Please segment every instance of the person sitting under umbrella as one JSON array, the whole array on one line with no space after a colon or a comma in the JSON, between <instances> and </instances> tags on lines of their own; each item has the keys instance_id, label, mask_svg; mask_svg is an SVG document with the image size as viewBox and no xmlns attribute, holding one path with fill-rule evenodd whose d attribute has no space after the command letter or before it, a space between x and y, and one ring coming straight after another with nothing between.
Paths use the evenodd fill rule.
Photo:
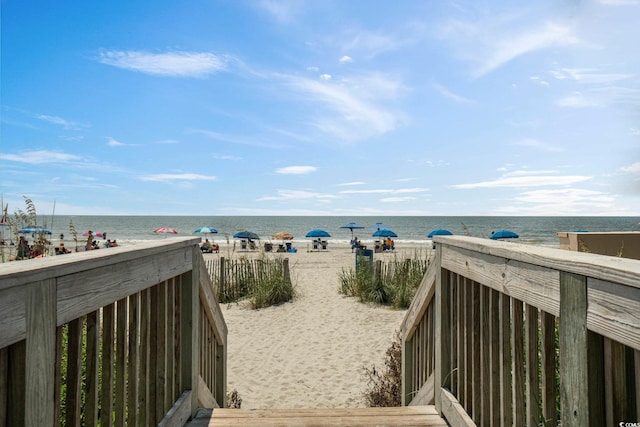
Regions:
<instances>
[{"instance_id":1,"label":"person sitting under umbrella","mask_svg":"<svg viewBox=\"0 0 640 427\"><path fill-rule=\"evenodd\" d=\"M383 250L394 250L394 241L390 238L392 237L387 237L384 242L383 246Z\"/></svg>"}]
</instances>

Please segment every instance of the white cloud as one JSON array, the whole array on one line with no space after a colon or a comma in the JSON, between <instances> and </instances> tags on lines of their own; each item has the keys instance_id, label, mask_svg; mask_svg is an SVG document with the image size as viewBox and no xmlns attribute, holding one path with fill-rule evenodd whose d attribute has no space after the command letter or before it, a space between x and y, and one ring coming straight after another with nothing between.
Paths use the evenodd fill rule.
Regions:
<instances>
[{"instance_id":1,"label":"white cloud","mask_svg":"<svg viewBox=\"0 0 640 427\"><path fill-rule=\"evenodd\" d=\"M45 115L41 114L37 114L35 118L54 124L59 125L66 129L78 129L81 127L78 123L61 118L61 117Z\"/></svg>"},{"instance_id":2,"label":"white cloud","mask_svg":"<svg viewBox=\"0 0 640 427\"><path fill-rule=\"evenodd\" d=\"M108 137L107 140L107 145L111 147L123 146L127 145L110 137Z\"/></svg>"},{"instance_id":3,"label":"white cloud","mask_svg":"<svg viewBox=\"0 0 640 427\"><path fill-rule=\"evenodd\" d=\"M620 168L621 171L626 173L635 174L640 174L640 162L638 162L631 164L631 165Z\"/></svg>"},{"instance_id":4,"label":"white cloud","mask_svg":"<svg viewBox=\"0 0 640 427\"><path fill-rule=\"evenodd\" d=\"M416 199L417 198L408 196L406 197L392 197L380 199L380 202L385 203L399 203L403 202L412 201Z\"/></svg>"},{"instance_id":5,"label":"white cloud","mask_svg":"<svg viewBox=\"0 0 640 427\"><path fill-rule=\"evenodd\" d=\"M415 193L426 192L430 190L427 188L405 188L403 189L382 189L360 190L346 190L340 191L340 194L394 194Z\"/></svg>"},{"instance_id":6,"label":"white cloud","mask_svg":"<svg viewBox=\"0 0 640 427\"><path fill-rule=\"evenodd\" d=\"M164 182L187 181L212 181L218 178L214 176L190 173L183 173L181 174L158 174L144 175L139 177L141 181Z\"/></svg>"},{"instance_id":7,"label":"white cloud","mask_svg":"<svg viewBox=\"0 0 640 427\"><path fill-rule=\"evenodd\" d=\"M265 196L258 199L260 201L266 201L289 200L299 200L316 199L324 201L335 198L337 196L332 195L313 192L301 190L278 190L276 196Z\"/></svg>"},{"instance_id":8,"label":"white cloud","mask_svg":"<svg viewBox=\"0 0 640 427\"><path fill-rule=\"evenodd\" d=\"M589 180L593 177L586 176L575 176L541 175L524 175L518 174L513 176L509 175L495 180L473 183L452 185L451 188L464 189L489 188L520 188L546 186L556 186L569 185Z\"/></svg>"},{"instance_id":9,"label":"white cloud","mask_svg":"<svg viewBox=\"0 0 640 427\"><path fill-rule=\"evenodd\" d=\"M353 62L353 60L350 56L344 55L339 60L339 62L344 63L349 63Z\"/></svg>"},{"instance_id":10,"label":"white cloud","mask_svg":"<svg viewBox=\"0 0 640 427\"><path fill-rule=\"evenodd\" d=\"M513 202L509 205L498 209L496 213L503 215L517 215L521 214L546 216L553 215L593 215L594 211L602 215L618 215L625 214L624 209L616 209L615 196L598 191L572 188L554 189L536 190L524 192L514 198Z\"/></svg>"},{"instance_id":11,"label":"white cloud","mask_svg":"<svg viewBox=\"0 0 640 427\"><path fill-rule=\"evenodd\" d=\"M205 52L182 52L154 53L139 51L101 51L97 60L104 64L153 75L180 77L203 77L217 72L226 70L228 63L227 57Z\"/></svg>"},{"instance_id":12,"label":"white cloud","mask_svg":"<svg viewBox=\"0 0 640 427\"><path fill-rule=\"evenodd\" d=\"M573 94L557 100L556 103L559 106L564 107L577 108L592 107L596 107L600 104L595 100L591 98L587 97L583 94L579 92L574 92Z\"/></svg>"},{"instance_id":13,"label":"white cloud","mask_svg":"<svg viewBox=\"0 0 640 427\"><path fill-rule=\"evenodd\" d=\"M318 168L314 166L290 166L288 167L280 168L276 170L276 173L281 174L289 174L296 175L307 174L315 172Z\"/></svg>"},{"instance_id":14,"label":"white cloud","mask_svg":"<svg viewBox=\"0 0 640 427\"><path fill-rule=\"evenodd\" d=\"M325 80L325 81L333 79L331 78L333 77L329 74L324 73L326 74L321 74L320 77L321 80Z\"/></svg>"},{"instance_id":15,"label":"white cloud","mask_svg":"<svg viewBox=\"0 0 640 427\"><path fill-rule=\"evenodd\" d=\"M356 181L354 182L350 182L338 184L338 186L352 186L365 185L365 182L360 181Z\"/></svg>"},{"instance_id":16,"label":"white cloud","mask_svg":"<svg viewBox=\"0 0 640 427\"><path fill-rule=\"evenodd\" d=\"M601 73L598 69L592 68L564 68L552 72L553 76L557 79L561 80L566 79L570 79L580 83L589 84L604 84L627 79L634 77L632 74L610 73Z\"/></svg>"},{"instance_id":17,"label":"white cloud","mask_svg":"<svg viewBox=\"0 0 640 427\"><path fill-rule=\"evenodd\" d=\"M34 151L28 151L17 154L0 154L0 159L16 162L31 164L67 163L81 161L81 157L71 154L61 152L45 150L36 150Z\"/></svg>"},{"instance_id":18,"label":"white cloud","mask_svg":"<svg viewBox=\"0 0 640 427\"><path fill-rule=\"evenodd\" d=\"M293 21L297 14L300 12L298 8L302 4L299 2L292 2L272 0L261 0L255 4L278 21L282 23L287 23Z\"/></svg>"}]
</instances>

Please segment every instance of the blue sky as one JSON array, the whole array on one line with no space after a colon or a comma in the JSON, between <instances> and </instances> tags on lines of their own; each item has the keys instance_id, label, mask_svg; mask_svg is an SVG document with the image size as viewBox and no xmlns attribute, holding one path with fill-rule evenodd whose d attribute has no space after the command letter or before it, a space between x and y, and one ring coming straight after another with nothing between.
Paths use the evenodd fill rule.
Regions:
<instances>
[{"instance_id":1,"label":"blue sky","mask_svg":"<svg viewBox=\"0 0 640 427\"><path fill-rule=\"evenodd\" d=\"M40 214L55 213L77 215L613 215L640 215L640 0L498 2L494 1L247 1L235 0L68 2L2 0L0 186L8 210L25 209L23 195L33 199Z\"/></svg>"}]
</instances>

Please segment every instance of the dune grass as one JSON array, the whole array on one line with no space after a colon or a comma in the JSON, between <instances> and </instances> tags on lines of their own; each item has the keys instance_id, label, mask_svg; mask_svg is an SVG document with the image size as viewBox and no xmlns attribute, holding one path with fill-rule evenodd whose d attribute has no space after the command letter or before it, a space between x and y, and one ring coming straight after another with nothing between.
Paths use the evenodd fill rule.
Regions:
<instances>
[{"instance_id":1,"label":"dune grass","mask_svg":"<svg viewBox=\"0 0 640 427\"><path fill-rule=\"evenodd\" d=\"M400 259L395 255L391 261L373 263L366 257L359 257L358 262L358 268L344 270L339 274L340 286L339 292L348 296L358 297L359 301L390 306L401 309L408 308L427 269L430 261L428 251L418 251L414 252L411 258Z\"/></svg>"}]
</instances>

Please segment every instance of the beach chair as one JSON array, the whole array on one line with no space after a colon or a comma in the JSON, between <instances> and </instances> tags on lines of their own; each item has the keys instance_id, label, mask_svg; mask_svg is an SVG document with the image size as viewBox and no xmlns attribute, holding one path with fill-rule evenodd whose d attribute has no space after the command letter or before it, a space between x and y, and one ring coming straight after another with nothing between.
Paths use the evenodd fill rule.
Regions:
<instances>
[{"instance_id":1,"label":"beach chair","mask_svg":"<svg viewBox=\"0 0 640 427\"><path fill-rule=\"evenodd\" d=\"M319 244L318 240L315 240L314 238L313 243L313 250L318 250L319 248Z\"/></svg>"},{"instance_id":2,"label":"beach chair","mask_svg":"<svg viewBox=\"0 0 640 427\"><path fill-rule=\"evenodd\" d=\"M247 241L243 239L241 241L241 250L247 250Z\"/></svg>"},{"instance_id":3,"label":"beach chair","mask_svg":"<svg viewBox=\"0 0 640 427\"><path fill-rule=\"evenodd\" d=\"M291 242L287 242L286 245L286 252L291 253L297 253L297 249L292 247L292 243Z\"/></svg>"},{"instance_id":4,"label":"beach chair","mask_svg":"<svg viewBox=\"0 0 640 427\"><path fill-rule=\"evenodd\" d=\"M325 250L326 252L327 248L327 243L328 245L327 241L323 241L321 242L322 250Z\"/></svg>"}]
</instances>

